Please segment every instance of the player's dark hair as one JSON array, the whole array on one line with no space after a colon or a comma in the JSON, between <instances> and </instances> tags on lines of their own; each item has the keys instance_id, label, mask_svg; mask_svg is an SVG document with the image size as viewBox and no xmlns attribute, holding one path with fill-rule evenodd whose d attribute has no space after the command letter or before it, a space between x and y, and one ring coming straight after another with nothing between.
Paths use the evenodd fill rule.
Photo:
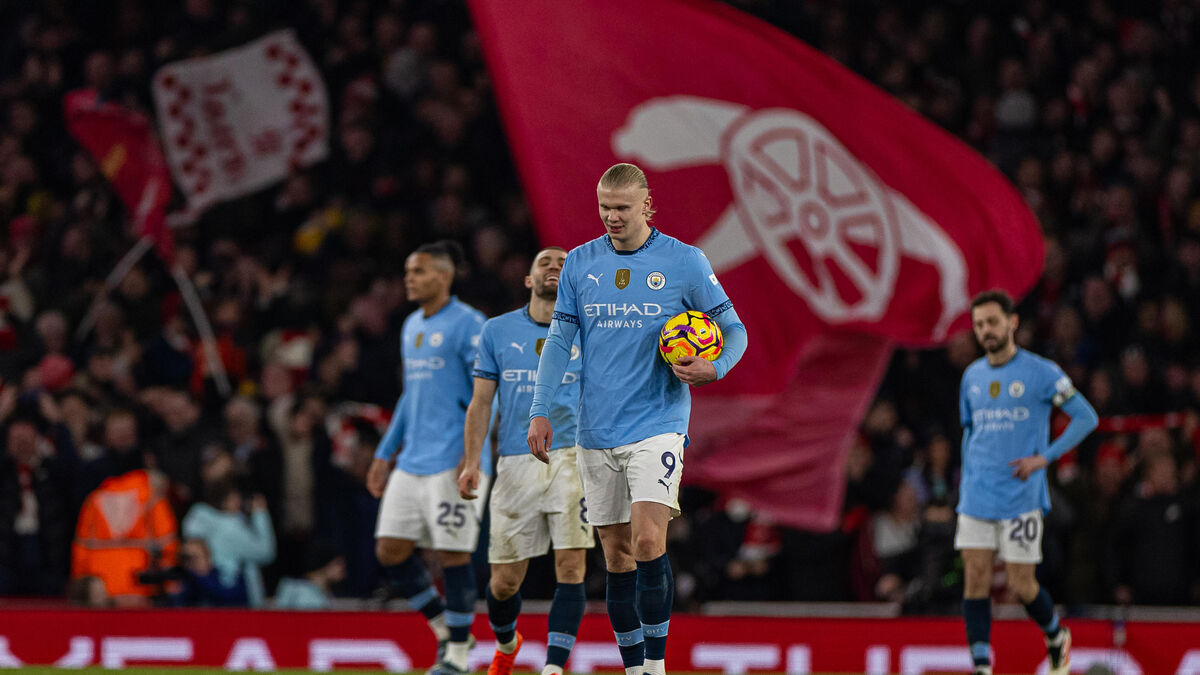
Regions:
<instances>
[{"instance_id":1,"label":"player's dark hair","mask_svg":"<svg viewBox=\"0 0 1200 675\"><path fill-rule=\"evenodd\" d=\"M1006 315L1010 316L1015 314L1015 304L1012 298L1006 291L999 289L991 289L977 294L972 300L970 304L971 310L981 305L991 303L996 303Z\"/></svg>"},{"instance_id":2,"label":"player's dark hair","mask_svg":"<svg viewBox=\"0 0 1200 675\"><path fill-rule=\"evenodd\" d=\"M458 242L447 239L424 244L417 248L415 252L427 254L436 258L440 258L449 262L453 268L457 269L465 260L465 256L463 248Z\"/></svg>"}]
</instances>

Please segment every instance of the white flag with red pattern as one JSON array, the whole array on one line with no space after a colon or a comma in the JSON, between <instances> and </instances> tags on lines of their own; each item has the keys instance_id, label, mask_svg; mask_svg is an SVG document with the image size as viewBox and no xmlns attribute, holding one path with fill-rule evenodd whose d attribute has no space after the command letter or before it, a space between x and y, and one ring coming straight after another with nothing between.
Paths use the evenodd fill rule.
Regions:
<instances>
[{"instance_id":1,"label":"white flag with red pattern","mask_svg":"<svg viewBox=\"0 0 1200 675\"><path fill-rule=\"evenodd\" d=\"M245 45L209 56L167 64L154 75L152 86L164 149L174 178L188 201L189 210L199 211L218 202L246 195L285 178L292 169L322 161L328 154L329 108L324 84L315 66L290 29L274 32Z\"/></svg>"}]
</instances>

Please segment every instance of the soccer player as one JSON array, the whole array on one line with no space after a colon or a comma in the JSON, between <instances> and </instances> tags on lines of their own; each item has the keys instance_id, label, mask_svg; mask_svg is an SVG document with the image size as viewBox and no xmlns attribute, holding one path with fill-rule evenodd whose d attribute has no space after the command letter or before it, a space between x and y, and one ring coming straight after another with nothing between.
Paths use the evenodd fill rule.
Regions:
<instances>
[{"instance_id":1,"label":"soccer player","mask_svg":"<svg viewBox=\"0 0 1200 675\"><path fill-rule=\"evenodd\" d=\"M480 477L481 455L491 418L493 397L498 394L498 459L491 497L489 556L491 576L487 594L488 615L498 644L488 675L510 675L523 638L515 627L521 607L520 586L526 574L529 559L544 554L553 544L557 585L548 617L549 639L543 675L561 675L575 641L585 606L584 578L586 549L595 547L593 530L587 520L575 444L576 410L579 398L580 350L572 344L569 365L549 411L558 432L549 452L550 464L545 466L529 453L525 442L528 412L532 403L534 378L552 316L566 250L552 246L537 253L524 284L532 290L528 305L487 321L483 326L475 369L474 395L466 412L464 464L458 482L461 497L473 500Z\"/></svg>"},{"instance_id":2,"label":"soccer player","mask_svg":"<svg viewBox=\"0 0 1200 675\"><path fill-rule=\"evenodd\" d=\"M961 485L955 548L961 551L965 570L963 611L968 642L977 675L991 675L989 634L991 622L990 590L995 554L1005 562L1007 583L1045 634L1051 675L1068 674L1071 632L1059 623L1050 595L1036 581L1035 568L1042 556L1043 516L1050 506L1045 467L1083 440L1098 424L1097 414L1057 364L1017 347L1013 339L1018 323L1012 299L1003 291L982 292L971 301L973 332L986 354L966 368L960 385L960 414L963 427ZM1054 442L1048 443L1051 412L1058 406L1072 418L1067 428Z\"/></svg>"},{"instance_id":3,"label":"soccer player","mask_svg":"<svg viewBox=\"0 0 1200 675\"><path fill-rule=\"evenodd\" d=\"M405 319L402 330L405 388L367 475L367 487L374 496L382 496L376 530L376 554L394 589L424 614L439 643L438 660L431 672L435 675L456 675L467 672L476 588L470 557L478 543L480 514L473 503L459 497L456 481L459 463L463 455L463 427L466 407L471 397L475 353L485 316L449 294L456 266L462 258L462 250L455 242L443 241L421 246L405 260L405 283L407 298L420 307ZM416 547L435 551L443 568L446 595L444 604L419 556L413 554ZM490 451L485 457L484 471L490 475ZM394 456L402 446L403 450L392 468ZM479 480L486 492L486 476Z\"/></svg>"},{"instance_id":4,"label":"soccer player","mask_svg":"<svg viewBox=\"0 0 1200 675\"><path fill-rule=\"evenodd\" d=\"M590 520L599 534L606 561L608 610L627 673L665 673L665 649L675 586L665 549L669 518L678 515L678 496L690 409L689 385L699 386L722 378L738 361L747 347L747 333L703 252L651 227L652 203L645 174L633 164L616 164L603 173L597 188L599 213L607 233L572 250L565 261L551 325L538 370L527 438L531 453L545 463L555 440L549 409L570 359L572 343L578 333L584 355L578 425L579 465ZM657 336L664 321L686 309L707 312L724 331L724 351L716 361L685 357L672 367L657 356Z\"/></svg>"}]
</instances>

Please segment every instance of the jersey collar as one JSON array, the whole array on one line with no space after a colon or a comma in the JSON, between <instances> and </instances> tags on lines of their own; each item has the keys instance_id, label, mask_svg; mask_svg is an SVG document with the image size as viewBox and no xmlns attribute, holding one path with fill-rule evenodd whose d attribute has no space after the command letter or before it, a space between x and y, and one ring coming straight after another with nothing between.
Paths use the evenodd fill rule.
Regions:
<instances>
[{"instance_id":1,"label":"jersey collar","mask_svg":"<svg viewBox=\"0 0 1200 675\"><path fill-rule=\"evenodd\" d=\"M606 234L602 236L610 251L618 255L633 255L645 250L657 239L660 233L655 227L650 227L651 232L647 239L638 249L631 251L622 251L616 250L612 243L611 238Z\"/></svg>"},{"instance_id":2,"label":"jersey collar","mask_svg":"<svg viewBox=\"0 0 1200 675\"><path fill-rule=\"evenodd\" d=\"M545 323L539 322L533 318L529 310L529 304L526 304L523 308L523 312L525 316L528 320L536 325L542 327L547 328L551 325L549 323Z\"/></svg>"},{"instance_id":3,"label":"jersey collar","mask_svg":"<svg viewBox=\"0 0 1200 675\"><path fill-rule=\"evenodd\" d=\"M456 295L451 295L448 302L434 314L429 316L425 316L422 310L418 307L417 311L420 317L425 321L429 321L443 313L452 306L458 303L458 299Z\"/></svg>"},{"instance_id":4,"label":"jersey collar","mask_svg":"<svg viewBox=\"0 0 1200 675\"><path fill-rule=\"evenodd\" d=\"M994 365L988 360L986 354L983 358L985 362L992 369L1001 369L1015 362L1024 350L1020 347L1017 347L1012 357L1003 363L998 365Z\"/></svg>"}]
</instances>

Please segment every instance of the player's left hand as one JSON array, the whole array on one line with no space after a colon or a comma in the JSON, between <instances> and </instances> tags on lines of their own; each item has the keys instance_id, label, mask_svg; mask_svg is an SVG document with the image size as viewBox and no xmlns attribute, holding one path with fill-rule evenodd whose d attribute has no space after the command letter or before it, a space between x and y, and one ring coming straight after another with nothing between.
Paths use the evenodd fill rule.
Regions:
<instances>
[{"instance_id":1,"label":"player's left hand","mask_svg":"<svg viewBox=\"0 0 1200 675\"><path fill-rule=\"evenodd\" d=\"M1040 455L1031 455L1014 460L1009 463L1014 468L1013 475L1023 481L1027 480L1033 473L1045 468L1048 464L1044 456Z\"/></svg>"},{"instance_id":2,"label":"player's left hand","mask_svg":"<svg viewBox=\"0 0 1200 675\"><path fill-rule=\"evenodd\" d=\"M480 474L480 468L478 464L470 466L462 466L459 472L457 482L458 490L461 498L468 500L477 499L476 491L478 487Z\"/></svg>"},{"instance_id":3,"label":"player's left hand","mask_svg":"<svg viewBox=\"0 0 1200 675\"><path fill-rule=\"evenodd\" d=\"M700 386L715 381L717 377L715 366L708 360L692 356L682 356L672 367L675 375L684 383L694 386Z\"/></svg>"}]
</instances>

